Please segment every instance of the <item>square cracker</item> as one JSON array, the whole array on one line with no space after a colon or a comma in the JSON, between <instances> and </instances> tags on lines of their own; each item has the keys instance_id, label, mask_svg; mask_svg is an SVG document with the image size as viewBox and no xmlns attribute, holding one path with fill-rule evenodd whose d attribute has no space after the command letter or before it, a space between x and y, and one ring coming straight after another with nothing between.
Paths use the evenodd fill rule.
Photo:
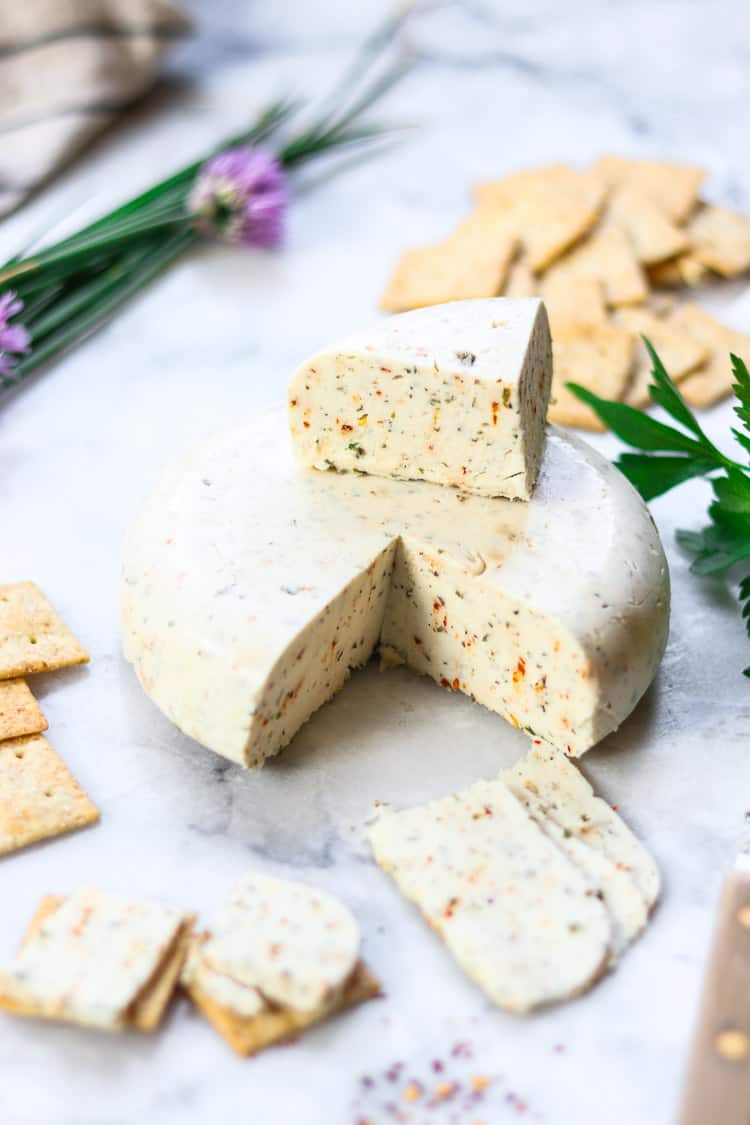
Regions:
<instances>
[{"instance_id":1,"label":"square cracker","mask_svg":"<svg viewBox=\"0 0 750 1125\"><path fill-rule=\"evenodd\" d=\"M0 585L0 680L87 663L90 657L64 623L38 587L32 581Z\"/></svg>"},{"instance_id":2,"label":"square cracker","mask_svg":"<svg viewBox=\"0 0 750 1125\"><path fill-rule=\"evenodd\" d=\"M515 236L509 232L506 225L493 215L472 215L449 239L438 244L412 248L402 254L381 298L380 307L387 311L398 312L458 300L494 297L501 293L517 244Z\"/></svg>"},{"instance_id":3,"label":"square cracker","mask_svg":"<svg viewBox=\"0 0 750 1125\"><path fill-rule=\"evenodd\" d=\"M633 188L621 187L613 191L609 199L608 215L622 227L629 238L640 262L647 265L663 261L689 250L690 243L683 229L674 224L664 212L647 196Z\"/></svg>"},{"instance_id":4,"label":"square cracker","mask_svg":"<svg viewBox=\"0 0 750 1125\"><path fill-rule=\"evenodd\" d=\"M688 336L673 323L671 312L660 317L648 309L638 308L620 309L616 315L616 323L634 334L637 339L636 361L632 378L625 391L623 399L627 404L637 407L649 405L651 400L648 390L651 380L651 359L641 337L646 336L653 345L673 381L679 382L708 359L708 349L700 342Z\"/></svg>"},{"instance_id":5,"label":"square cracker","mask_svg":"<svg viewBox=\"0 0 750 1125\"><path fill-rule=\"evenodd\" d=\"M559 328L570 327L574 325L606 325L608 318L602 282L589 280L571 281L553 276L542 278L539 288L539 294L545 302L553 333Z\"/></svg>"},{"instance_id":6,"label":"square cracker","mask_svg":"<svg viewBox=\"0 0 750 1125\"><path fill-rule=\"evenodd\" d=\"M575 382L608 399L618 399L624 391L631 372L635 350L635 339L629 332L615 327L599 325L573 325L560 328L553 334L553 371L552 394L548 415L551 422L592 430L603 430L603 426L591 409L572 394L565 386L565 382Z\"/></svg>"},{"instance_id":7,"label":"square cracker","mask_svg":"<svg viewBox=\"0 0 750 1125\"><path fill-rule=\"evenodd\" d=\"M333 1009L304 1012L277 1006L271 1007L254 1016L245 1016L221 1005L209 995L193 984L182 984L186 992L208 1021L236 1053L243 1056L254 1055L271 1046L289 1041L298 1033L341 1012L380 995L380 984L363 962L359 961ZM192 941L201 942L205 936L195 935Z\"/></svg>"},{"instance_id":8,"label":"square cracker","mask_svg":"<svg viewBox=\"0 0 750 1125\"><path fill-rule=\"evenodd\" d=\"M37 734L4 742L0 746L0 856L32 844L95 823L99 818L99 812L45 738Z\"/></svg>"},{"instance_id":9,"label":"square cracker","mask_svg":"<svg viewBox=\"0 0 750 1125\"><path fill-rule=\"evenodd\" d=\"M594 170L610 187L627 186L647 196L675 223L684 223L697 203L699 190L705 175L705 169L696 166L616 157L602 157L594 166Z\"/></svg>"},{"instance_id":10,"label":"square cracker","mask_svg":"<svg viewBox=\"0 0 750 1125\"><path fill-rule=\"evenodd\" d=\"M604 287L606 303L611 306L643 303L648 295L648 287L646 279L627 236L618 226L606 222L601 224L587 239L576 246L551 266L545 277L552 284L569 284L580 281L599 281Z\"/></svg>"},{"instance_id":11,"label":"square cracker","mask_svg":"<svg viewBox=\"0 0 750 1125\"><path fill-rule=\"evenodd\" d=\"M684 398L691 406L700 407L710 406L730 394L734 380L731 368L730 352L739 356L750 365L750 337L736 331L717 321L697 304L690 303L679 306L672 315L672 323L676 329L708 349L708 358L703 365L685 379L680 388Z\"/></svg>"},{"instance_id":12,"label":"square cracker","mask_svg":"<svg viewBox=\"0 0 750 1125\"><path fill-rule=\"evenodd\" d=\"M712 205L703 205L692 218L687 229L693 247L692 254L700 263L726 277L733 277L750 269L750 218L726 208Z\"/></svg>"},{"instance_id":13,"label":"square cracker","mask_svg":"<svg viewBox=\"0 0 750 1125\"><path fill-rule=\"evenodd\" d=\"M185 917L171 945L166 952L156 971L130 1006L126 1014L125 1025L144 1032L155 1031L161 1023L177 988L181 971L190 946L195 918L192 914ZM44 921L56 912L65 900L62 896L47 895L43 897L26 930L21 948L32 938ZM43 1018L43 1014L32 1005L21 1003L13 997L0 992L0 1008L13 1014Z\"/></svg>"},{"instance_id":14,"label":"square cracker","mask_svg":"<svg viewBox=\"0 0 750 1125\"><path fill-rule=\"evenodd\" d=\"M30 689L23 679L0 680L0 741L41 732L47 729L48 723Z\"/></svg>"}]
</instances>

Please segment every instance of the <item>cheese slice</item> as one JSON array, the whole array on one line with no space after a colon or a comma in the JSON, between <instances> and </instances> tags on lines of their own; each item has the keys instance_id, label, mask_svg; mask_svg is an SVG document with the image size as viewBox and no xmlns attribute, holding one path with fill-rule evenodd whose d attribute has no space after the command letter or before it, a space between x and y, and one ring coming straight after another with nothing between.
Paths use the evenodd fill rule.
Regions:
<instances>
[{"instance_id":1,"label":"cheese slice","mask_svg":"<svg viewBox=\"0 0 750 1125\"><path fill-rule=\"evenodd\" d=\"M645 505L622 475L583 442L550 427L537 488L528 505L476 496L426 483L298 468L288 444L285 415L279 409L216 438L167 472L132 526L125 551L121 592L124 647L147 693L183 731L232 760L254 767L286 745L306 719L343 685L351 669L366 663L378 643L449 690L462 691L519 726L575 756L616 728L637 703L656 671L666 640L669 606L668 571L658 535Z\"/></svg>"},{"instance_id":2,"label":"cheese slice","mask_svg":"<svg viewBox=\"0 0 750 1125\"><path fill-rule=\"evenodd\" d=\"M301 464L319 469L357 470L380 476L426 481L455 486L481 495L528 499L534 488L541 458L552 368L549 326L544 306L538 298L460 301L401 314L312 355L296 372L289 387L289 414L293 442Z\"/></svg>"},{"instance_id":3,"label":"cheese slice","mask_svg":"<svg viewBox=\"0 0 750 1125\"><path fill-rule=\"evenodd\" d=\"M516 793L525 792L532 796L548 821L561 829L567 839L580 841L591 850L606 858L631 877L642 898L647 910L651 910L658 899L660 884L659 872L653 859L610 805L597 796L579 769L553 748L535 740L529 753L502 776Z\"/></svg>"},{"instance_id":4,"label":"cheese slice","mask_svg":"<svg viewBox=\"0 0 750 1125\"><path fill-rule=\"evenodd\" d=\"M200 978L214 994L217 976L222 977L223 998L214 996L223 1004L249 1015L248 1004L253 1002L248 990L257 989L266 1000L300 1011L315 1011L334 1004L358 961L360 940L357 923L349 910L327 894L305 884L248 874L239 881L233 889L230 900L221 910L199 955L209 971ZM232 980L238 987L238 1007L228 996Z\"/></svg>"},{"instance_id":5,"label":"cheese slice","mask_svg":"<svg viewBox=\"0 0 750 1125\"><path fill-rule=\"evenodd\" d=\"M392 875L403 894L416 903L433 929L440 935L464 971L500 1006L519 1013L581 993L605 968L609 959L612 933L608 913L588 879L538 827L502 781L480 781L461 793L398 813L386 807L368 832L377 863Z\"/></svg>"},{"instance_id":6,"label":"cheese slice","mask_svg":"<svg viewBox=\"0 0 750 1125\"><path fill-rule=\"evenodd\" d=\"M1 994L31 1014L116 1031L125 1025L128 1010L154 975L177 936L183 921L182 916L155 903L128 900L90 888L72 894L34 930L22 947L13 964L0 980Z\"/></svg>"}]
</instances>

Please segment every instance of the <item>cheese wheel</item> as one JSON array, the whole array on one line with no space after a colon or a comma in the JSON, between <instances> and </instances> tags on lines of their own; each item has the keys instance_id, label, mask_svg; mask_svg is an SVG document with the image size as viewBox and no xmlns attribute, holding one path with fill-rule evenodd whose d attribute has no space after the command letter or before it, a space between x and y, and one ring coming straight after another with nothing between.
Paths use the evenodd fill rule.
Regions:
<instances>
[{"instance_id":1,"label":"cheese wheel","mask_svg":"<svg viewBox=\"0 0 750 1125\"><path fill-rule=\"evenodd\" d=\"M666 641L669 609L668 571L659 538L647 508L622 474L584 443L550 426L537 487L529 504L481 497L432 484L299 468L292 454L283 410L276 410L216 438L167 471L132 526L125 549L122 583L122 626L125 652L148 695L178 727L206 746L243 765L256 766L285 746L308 717L343 685L351 669L365 663L377 645L450 690L461 690L518 726L577 756L617 727L632 710L655 674Z\"/></svg>"},{"instance_id":2,"label":"cheese wheel","mask_svg":"<svg viewBox=\"0 0 750 1125\"><path fill-rule=\"evenodd\" d=\"M290 427L298 458L306 467L358 470L376 475L453 485L480 495L529 499L535 484L543 450L544 428L552 374L552 351L547 314L540 298L458 301L400 314L318 352L299 367L289 386Z\"/></svg>"}]
</instances>

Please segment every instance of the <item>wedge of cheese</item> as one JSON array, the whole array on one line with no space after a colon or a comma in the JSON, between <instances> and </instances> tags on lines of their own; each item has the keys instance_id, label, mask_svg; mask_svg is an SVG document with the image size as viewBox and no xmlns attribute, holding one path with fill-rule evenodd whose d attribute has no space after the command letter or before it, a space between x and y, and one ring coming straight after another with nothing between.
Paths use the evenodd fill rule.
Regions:
<instances>
[{"instance_id":1,"label":"wedge of cheese","mask_svg":"<svg viewBox=\"0 0 750 1125\"><path fill-rule=\"evenodd\" d=\"M355 470L385 477L429 481L488 496L528 499L533 491L541 459L552 369L551 341L546 311L538 298L459 301L401 314L315 354L296 371L289 388L289 416L293 442L301 464L319 469Z\"/></svg>"},{"instance_id":2,"label":"wedge of cheese","mask_svg":"<svg viewBox=\"0 0 750 1125\"><path fill-rule=\"evenodd\" d=\"M392 875L402 892L417 904L432 928L440 935L462 968L499 1006L519 1013L579 994L608 966L613 934L609 916L590 881L540 829L501 780L477 782L465 791L416 808L396 812L385 807L368 833L377 863Z\"/></svg>"},{"instance_id":3,"label":"wedge of cheese","mask_svg":"<svg viewBox=\"0 0 750 1125\"><path fill-rule=\"evenodd\" d=\"M573 756L580 754L617 727L634 707L654 676L666 641L669 607L668 571L658 535L645 505L621 473L582 442L550 427L537 488L528 505L476 496L431 484L298 468L289 446L285 413L278 409L217 438L168 471L133 524L126 545L121 589L124 648L148 694L174 723L204 745L243 765L256 766L286 745L311 714L342 687L351 669L366 663L378 644L448 690L460 691Z\"/></svg>"}]
</instances>

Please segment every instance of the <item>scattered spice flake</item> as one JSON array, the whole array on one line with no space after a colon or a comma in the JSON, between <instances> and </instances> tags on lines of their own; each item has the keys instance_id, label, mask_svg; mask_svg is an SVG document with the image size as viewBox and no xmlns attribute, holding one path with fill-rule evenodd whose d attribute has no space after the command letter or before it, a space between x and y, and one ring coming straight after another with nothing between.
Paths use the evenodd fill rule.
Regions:
<instances>
[{"instance_id":1,"label":"scattered spice flake","mask_svg":"<svg viewBox=\"0 0 750 1125\"><path fill-rule=\"evenodd\" d=\"M469 351L458 351L455 353L458 360L468 366L472 366L476 361L476 355Z\"/></svg>"},{"instance_id":2,"label":"scattered spice flake","mask_svg":"<svg viewBox=\"0 0 750 1125\"><path fill-rule=\"evenodd\" d=\"M422 1084L415 1080L411 1080L405 1087L401 1094L404 1101L411 1102L417 1101L422 1097L423 1089Z\"/></svg>"}]
</instances>

